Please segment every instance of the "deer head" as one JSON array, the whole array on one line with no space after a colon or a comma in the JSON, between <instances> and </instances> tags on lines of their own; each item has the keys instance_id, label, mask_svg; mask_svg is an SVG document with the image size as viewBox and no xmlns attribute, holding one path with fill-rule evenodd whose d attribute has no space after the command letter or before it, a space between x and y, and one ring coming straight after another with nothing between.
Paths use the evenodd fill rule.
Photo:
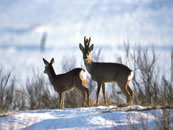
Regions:
<instances>
[{"instance_id":1,"label":"deer head","mask_svg":"<svg viewBox=\"0 0 173 130\"><path fill-rule=\"evenodd\" d=\"M43 61L45 65L45 68L44 73L49 74L51 74L53 70L53 66L51 65L53 65L55 60L54 59L53 57L50 62L50 63L45 59L43 57Z\"/></svg>"},{"instance_id":2,"label":"deer head","mask_svg":"<svg viewBox=\"0 0 173 130\"><path fill-rule=\"evenodd\" d=\"M83 58L84 60L88 60L91 59L91 51L93 50L94 46L93 44L91 45L90 46L91 42L91 38L90 36L88 40L85 35L84 40L84 48L83 46L80 42L79 47L83 54Z\"/></svg>"}]
</instances>

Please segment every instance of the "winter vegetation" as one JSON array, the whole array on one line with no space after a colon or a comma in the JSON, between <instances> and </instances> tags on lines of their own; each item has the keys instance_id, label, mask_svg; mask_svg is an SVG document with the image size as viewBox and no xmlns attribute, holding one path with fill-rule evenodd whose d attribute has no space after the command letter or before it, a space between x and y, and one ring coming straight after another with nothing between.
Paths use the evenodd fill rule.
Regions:
<instances>
[{"instance_id":1,"label":"winter vegetation","mask_svg":"<svg viewBox=\"0 0 173 130\"><path fill-rule=\"evenodd\" d=\"M173 97L173 89L171 85L171 78L165 76L167 75L160 75L157 64L157 56L154 49L150 50L146 49L142 51L141 47L132 49L128 44L124 44L124 50L125 48L124 55L125 59L121 57L116 57L118 63L126 64L130 64L134 66L134 77L131 83L133 87L134 95L133 100L133 104L145 106L154 106L152 107L158 106L173 107L172 101ZM39 109L52 109L58 107L58 97L56 94L52 94L51 86L50 83L47 84L46 80L49 80L44 78L40 72L33 72L32 78L28 78L26 82L18 87L14 77L11 76L11 72L4 72L2 67L0 73L0 100L1 104L0 109L1 112L6 112L14 110L24 110L28 109L32 110ZM73 108L81 106L83 98L81 94L74 89L65 95L65 108ZM108 94L108 98L109 104L113 104L120 105L124 102L121 92L119 94L117 91L118 86L115 84L108 85L111 85L106 88L111 87L112 91ZM96 89L95 82L88 76L87 82L86 86L90 89L91 97L91 106L95 105L96 95ZM75 65L75 59L72 63L67 57L63 58L61 66L64 72L71 70ZM99 62L101 51L100 49L97 53L93 54L94 59ZM171 71L172 68L170 68L170 76L172 76ZM101 99L101 104L103 103L103 99Z\"/></svg>"}]
</instances>

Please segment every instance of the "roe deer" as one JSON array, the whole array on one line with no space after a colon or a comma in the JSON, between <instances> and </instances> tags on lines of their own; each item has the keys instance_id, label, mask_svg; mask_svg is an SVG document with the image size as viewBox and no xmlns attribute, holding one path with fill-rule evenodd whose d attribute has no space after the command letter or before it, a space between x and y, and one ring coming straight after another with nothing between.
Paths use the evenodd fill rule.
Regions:
<instances>
[{"instance_id":1,"label":"roe deer","mask_svg":"<svg viewBox=\"0 0 173 130\"><path fill-rule=\"evenodd\" d=\"M76 68L66 73L57 75L55 73L53 66L52 66L54 62L54 58L51 59L50 63L46 60L43 57L43 61L45 65L45 68L44 73L46 73L47 74L51 84L53 85L55 91L59 93L59 105L60 109L64 107L64 95L66 91L71 89L74 88L74 87L80 89L84 97L84 99L83 106L85 103L85 98L87 93L88 107L89 105L89 89L85 87L86 77L86 72L85 70L80 68Z\"/></svg>"},{"instance_id":2,"label":"roe deer","mask_svg":"<svg viewBox=\"0 0 173 130\"><path fill-rule=\"evenodd\" d=\"M131 70L126 66L122 64L114 63L110 63L96 62L92 61L91 55L91 51L92 51L94 47L93 43L91 46L91 38L87 39L88 38L84 37L84 48L80 42L79 47L83 54L83 57L84 63L88 72L89 72L92 78L92 79L96 81L98 86L96 94L97 97L96 102L97 106L98 104L98 99L101 86L102 88L104 99L104 103L107 104L106 97L105 82L116 82L126 97L129 104L131 104L132 96L133 96L133 92L129 86L129 82L132 80L133 76L133 71Z\"/></svg>"}]
</instances>

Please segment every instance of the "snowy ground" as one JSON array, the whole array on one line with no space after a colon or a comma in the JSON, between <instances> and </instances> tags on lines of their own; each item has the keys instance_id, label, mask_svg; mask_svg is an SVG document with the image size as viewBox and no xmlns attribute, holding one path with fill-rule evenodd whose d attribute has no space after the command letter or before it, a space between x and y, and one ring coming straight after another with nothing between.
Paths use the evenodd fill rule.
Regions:
<instances>
[{"instance_id":1,"label":"snowy ground","mask_svg":"<svg viewBox=\"0 0 173 130\"><path fill-rule=\"evenodd\" d=\"M0 129L7 130L12 130L12 129L16 130L20 128L26 128L29 130L36 130L69 129L120 129L124 129L143 128L145 124L145 128L155 129L159 129L158 128L159 125L157 123L161 124L162 126L165 125L160 123L163 123L162 116L164 112L162 109L149 110L145 107L134 105L133 106L123 107L110 106L108 107L102 106L86 108L68 108L64 109L44 110L23 111L14 113L7 117L1 117L0 120ZM168 114L170 117L170 127L173 127L173 111L172 109L168 109Z\"/></svg>"}]
</instances>

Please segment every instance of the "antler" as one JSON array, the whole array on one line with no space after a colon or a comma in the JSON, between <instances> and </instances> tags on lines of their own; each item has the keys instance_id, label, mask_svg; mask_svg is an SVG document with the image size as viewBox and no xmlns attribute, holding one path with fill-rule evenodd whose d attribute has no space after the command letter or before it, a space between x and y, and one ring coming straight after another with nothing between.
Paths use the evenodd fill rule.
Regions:
<instances>
[{"instance_id":1,"label":"antler","mask_svg":"<svg viewBox=\"0 0 173 130\"><path fill-rule=\"evenodd\" d=\"M88 40L85 35L84 37L84 42L85 48L90 46L91 38L90 36Z\"/></svg>"},{"instance_id":2,"label":"antler","mask_svg":"<svg viewBox=\"0 0 173 130\"><path fill-rule=\"evenodd\" d=\"M85 48L89 45L87 44L88 42L88 38L87 40L86 36L84 36L84 42Z\"/></svg>"},{"instance_id":3,"label":"antler","mask_svg":"<svg viewBox=\"0 0 173 130\"><path fill-rule=\"evenodd\" d=\"M91 38L90 36L88 41L89 47L91 42Z\"/></svg>"},{"instance_id":4,"label":"antler","mask_svg":"<svg viewBox=\"0 0 173 130\"><path fill-rule=\"evenodd\" d=\"M86 36L84 36L84 43L86 43Z\"/></svg>"}]
</instances>

